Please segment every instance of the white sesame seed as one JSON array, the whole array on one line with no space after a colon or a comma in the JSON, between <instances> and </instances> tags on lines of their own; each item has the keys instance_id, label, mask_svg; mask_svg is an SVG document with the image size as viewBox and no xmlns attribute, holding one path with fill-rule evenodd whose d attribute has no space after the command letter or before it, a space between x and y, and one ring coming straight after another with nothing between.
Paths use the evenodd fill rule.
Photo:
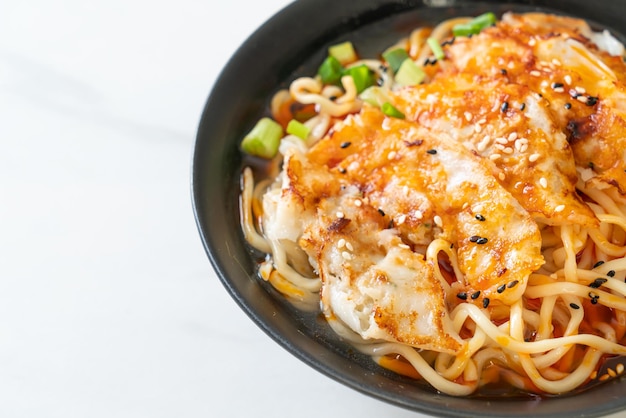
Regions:
<instances>
[{"instance_id":1,"label":"white sesame seed","mask_svg":"<svg viewBox=\"0 0 626 418\"><path fill-rule=\"evenodd\" d=\"M390 151L392 152L389 152L387 156L388 160L393 160L396 156L396 152L394 151Z\"/></svg>"},{"instance_id":2,"label":"white sesame seed","mask_svg":"<svg viewBox=\"0 0 626 418\"><path fill-rule=\"evenodd\" d=\"M500 157L501 159L501 154L495 153L493 154L491 154L489 158L491 159L489 160L495 161L499 159Z\"/></svg>"},{"instance_id":3,"label":"white sesame seed","mask_svg":"<svg viewBox=\"0 0 626 418\"><path fill-rule=\"evenodd\" d=\"M443 225L441 217L439 215L435 215L433 219L435 224L439 227L442 227Z\"/></svg>"},{"instance_id":4,"label":"white sesame seed","mask_svg":"<svg viewBox=\"0 0 626 418\"><path fill-rule=\"evenodd\" d=\"M557 87L553 89L555 91L553 92L562 93L565 91L563 87Z\"/></svg>"},{"instance_id":5,"label":"white sesame seed","mask_svg":"<svg viewBox=\"0 0 626 418\"><path fill-rule=\"evenodd\" d=\"M531 72L530 70L530 75L536 77L540 77L541 75L541 73L540 72L536 70L532 70Z\"/></svg>"},{"instance_id":6,"label":"white sesame seed","mask_svg":"<svg viewBox=\"0 0 626 418\"><path fill-rule=\"evenodd\" d=\"M572 79L570 75L566 75L564 78L565 83L568 85L570 85L572 83Z\"/></svg>"},{"instance_id":7,"label":"white sesame seed","mask_svg":"<svg viewBox=\"0 0 626 418\"><path fill-rule=\"evenodd\" d=\"M472 120L473 116L470 112L466 111L465 113L464 111L464 116L465 118L468 122Z\"/></svg>"},{"instance_id":8,"label":"white sesame seed","mask_svg":"<svg viewBox=\"0 0 626 418\"><path fill-rule=\"evenodd\" d=\"M547 80L543 80L540 84L540 85L542 88L546 88L548 85L549 84Z\"/></svg>"},{"instance_id":9,"label":"white sesame seed","mask_svg":"<svg viewBox=\"0 0 626 418\"><path fill-rule=\"evenodd\" d=\"M344 247L346 243L345 239L341 238L342 239L339 239L337 243L337 247L340 249Z\"/></svg>"},{"instance_id":10,"label":"white sesame seed","mask_svg":"<svg viewBox=\"0 0 626 418\"><path fill-rule=\"evenodd\" d=\"M484 208L482 204L476 204L472 209L472 210L474 213L478 213L482 212Z\"/></svg>"},{"instance_id":11,"label":"white sesame seed","mask_svg":"<svg viewBox=\"0 0 626 418\"><path fill-rule=\"evenodd\" d=\"M421 211L417 210L414 213L414 217L417 219L422 219L423 217L423 215Z\"/></svg>"},{"instance_id":12,"label":"white sesame seed","mask_svg":"<svg viewBox=\"0 0 626 418\"><path fill-rule=\"evenodd\" d=\"M504 150L505 146L505 145L499 143L495 143L497 144L494 144L494 148L495 148L501 151Z\"/></svg>"},{"instance_id":13,"label":"white sesame seed","mask_svg":"<svg viewBox=\"0 0 626 418\"><path fill-rule=\"evenodd\" d=\"M402 214L404 215L400 215L397 219L397 225L402 225L406 220L406 215Z\"/></svg>"},{"instance_id":14,"label":"white sesame seed","mask_svg":"<svg viewBox=\"0 0 626 418\"><path fill-rule=\"evenodd\" d=\"M346 242L346 248L350 251L354 251L354 249L351 243L350 242Z\"/></svg>"},{"instance_id":15,"label":"white sesame seed","mask_svg":"<svg viewBox=\"0 0 626 418\"><path fill-rule=\"evenodd\" d=\"M528 157L529 162L534 162L538 160L541 156L539 153L534 153Z\"/></svg>"},{"instance_id":16,"label":"white sesame seed","mask_svg":"<svg viewBox=\"0 0 626 418\"><path fill-rule=\"evenodd\" d=\"M490 136L488 135L486 135L477 145L477 151L481 152L484 151L487 147L491 140Z\"/></svg>"},{"instance_id":17,"label":"white sesame seed","mask_svg":"<svg viewBox=\"0 0 626 418\"><path fill-rule=\"evenodd\" d=\"M343 212L339 211L337 212L336 213L336 217L339 218L344 218L344 216L345 216Z\"/></svg>"},{"instance_id":18,"label":"white sesame seed","mask_svg":"<svg viewBox=\"0 0 626 418\"><path fill-rule=\"evenodd\" d=\"M610 367L609 369L608 367L607 372L611 377L616 377L617 375L614 370L613 371Z\"/></svg>"},{"instance_id":19,"label":"white sesame seed","mask_svg":"<svg viewBox=\"0 0 626 418\"><path fill-rule=\"evenodd\" d=\"M343 251L341 254L343 259L348 260L348 261L352 259L352 255L348 252L347 251Z\"/></svg>"},{"instance_id":20,"label":"white sesame seed","mask_svg":"<svg viewBox=\"0 0 626 418\"><path fill-rule=\"evenodd\" d=\"M535 38L531 38L528 42L529 47L530 46L534 46L536 45L536 41Z\"/></svg>"},{"instance_id":21,"label":"white sesame seed","mask_svg":"<svg viewBox=\"0 0 626 418\"><path fill-rule=\"evenodd\" d=\"M552 61L553 64L557 66L561 66L562 65L560 61L556 58L553 58Z\"/></svg>"},{"instance_id":22,"label":"white sesame seed","mask_svg":"<svg viewBox=\"0 0 626 418\"><path fill-rule=\"evenodd\" d=\"M520 140L516 140L514 144L515 149L519 152L521 149L522 144L523 144Z\"/></svg>"},{"instance_id":23,"label":"white sesame seed","mask_svg":"<svg viewBox=\"0 0 626 418\"><path fill-rule=\"evenodd\" d=\"M523 143L520 148L520 153L522 153L526 152L528 148L528 144L527 143Z\"/></svg>"},{"instance_id":24,"label":"white sesame seed","mask_svg":"<svg viewBox=\"0 0 626 418\"><path fill-rule=\"evenodd\" d=\"M622 363L618 363L616 367L616 371L618 374L622 374L624 371L624 365Z\"/></svg>"},{"instance_id":25,"label":"white sesame seed","mask_svg":"<svg viewBox=\"0 0 626 418\"><path fill-rule=\"evenodd\" d=\"M405 185L402 190L404 195L407 196L408 196L409 192L409 187Z\"/></svg>"},{"instance_id":26,"label":"white sesame seed","mask_svg":"<svg viewBox=\"0 0 626 418\"><path fill-rule=\"evenodd\" d=\"M410 246L406 245L408 244L400 243L402 244L398 244L398 247L405 249L410 249Z\"/></svg>"},{"instance_id":27,"label":"white sesame seed","mask_svg":"<svg viewBox=\"0 0 626 418\"><path fill-rule=\"evenodd\" d=\"M479 124L475 124L474 126L474 130L476 133L480 133L482 130L482 126Z\"/></svg>"},{"instance_id":28,"label":"white sesame seed","mask_svg":"<svg viewBox=\"0 0 626 418\"><path fill-rule=\"evenodd\" d=\"M507 147L502 150L505 154L512 154L514 151L512 147Z\"/></svg>"},{"instance_id":29,"label":"white sesame seed","mask_svg":"<svg viewBox=\"0 0 626 418\"><path fill-rule=\"evenodd\" d=\"M590 376L591 377L589 378L593 380L597 378L597 371L593 371Z\"/></svg>"},{"instance_id":30,"label":"white sesame seed","mask_svg":"<svg viewBox=\"0 0 626 418\"><path fill-rule=\"evenodd\" d=\"M509 134L508 139L509 142L514 141L518 136L517 132L513 132Z\"/></svg>"},{"instance_id":31,"label":"white sesame seed","mask_svg":"<svg viewBox=\"0 0 626 418\"><path fill-rule=\"evenodd\" d=\"M501 181L504 181L506 177L504 173L502 172L500 172L498 176Z\"/></svg>"},{"instance_id":32,"label":"white sesame seed","mask_svg":"<svg viewBox=\"0 0 626 418\"><path fill-rule=\"evenodd\" d=\"M548 184L546 179L543 177L541 177L539 181L540 184L543 188L547 188Z\"/></svg>"},{"instance_id":33,"label":"white sesame seed","mask_svg":"<svg viewBox=\"0 0 626 418\"><path fill-rule=\"evenodd\" d=\"M576 92L578 92L580 94L584 94L586 93L586 89L584 87L576 86L575 88Z\"/></svg>"},{"instance_id":34,"label":"white sesame seed","mask_svg":"<svg viewBox=\"0 0 626 418\"><path fill-rule=\"evenodd\" d=\"M359 169L360 167L360 163L357 161L352 161L347 168L348 171L355 171Z\"/></svg>"},{"instance_id":35,"label":"white sesame seed","mask_svg":"<svg viewBox=\"0 0 626 418\"><path fill-rule=\"evenodd\" d=\"M610 378L609 374L605 374L603 375L598 379L601 381L605 381L609 379Z\"/></svg>"},{"instance_id":36,"label":"white sesame seed","mask_svg":"<svg viewBox=\"0 0 626 418\"><path fill-rule=\"evenodd\" d=\"M485 124L487 121L487 119L485 118L481 118L483 119L480 119L477 123L481 125Z\"/></svg>"},{"instance_id":37,"label":"white sesame seed","mask_svg":"<svg viewBox=\"0 0 626 418\"><path fill-rule=\"evenodd\" d=\"M586 103L588 99L586 98L588 97L584 96L581 95L576 98L577 100L583 103Z\"/></svg>"},{"instance_id":38,"label":"white sesame seed","mask_svg":"<svg viewBox=\"0 0 626 418\"><path fill-rule=\"evenodd\" d=\"M354 205L358 207L361 207L362 205L362 201L360 199L356 199L354 202Z\"/></svg>"},{"instance_id":39,"label":"white sesame seed","mask_svg":"<svg viewBox=\"0 0 626 418\"><path fill-rule=\"evenodd\" d=\"M502 137L499 137L495 139L495 142L499 144L503 144L504 145L508 143L508 140L506 138Z\"/></svg>"},{"instance_id":40,"label":"white sesame seed","mask_svg":"<svg viewBox=\"0 0 626 418\"><path fill-rule=\"evenodd\" d=\"M515 67L515 63L513 61L509 61L511 62L508 62L507 67L510 69L514 69Z\"/></svg>"},{"instance_id":41,"label":"white sesame seed","mask_svg":"<svg viewBox=\"0 0 626 418\"><path fill-rule=\"evenodd\" d=\"M554 211L557 212L561 212L565 209L565 205L562 204L555 207Z\"/></svg>"}]
</instances>

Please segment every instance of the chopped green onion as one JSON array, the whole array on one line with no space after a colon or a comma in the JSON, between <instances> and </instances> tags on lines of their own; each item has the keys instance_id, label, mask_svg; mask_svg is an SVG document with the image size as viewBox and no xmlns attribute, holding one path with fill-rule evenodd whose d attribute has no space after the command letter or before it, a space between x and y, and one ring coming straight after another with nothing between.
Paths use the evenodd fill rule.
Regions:
<instances>
[{"instance_id":1,"label":"chopped green onion","mask_svg":"<svg viewBox=\"0 0 626 418\"><path fill-rule=\"evenodd\" d=\"M348 41L343 43L335 45L329 47L329 56L333 57L339 61L342 65L346 65L351 63L357 61L357 56L353 46L351 42Z\"/></svg>"},{"instance_id":2,"label":"chopped green onion","mask_svg":"<svg viewBox=\"0 0 626 418\"><path fill-rule=\"evenodd\" d=\"M386 91L382 87L376 86L371 86L363 91L359 96L360 99L376 107L380 108L385 102L390 101Z\"/></svg>"},{"instance_id":3,"label":"chopped green onion","mask_svg":"<svg viewBox=\"0 0 626 418\"><path fill-rule=\"evenodd\" d=\"M427 43L433 52L435 57L437 60L441 60L445 58L445 55L443 50L440 44L436 39L430 37L427 39Z\"/></svg>"},{"instance_id":4,"label":"chopped green onion","mask_svg":"<svg viewBox=\"0 0 626 418\"><path fill-rule=\"evenodd\" d=\"M245 136L241 144L241 148L246 153L268 159L272 158L277 154L280 141L283 135L283 130L281 125L269 118L266 117L259 120L252 130Z\"/></svg>"},{"instance_id":5,"label":"chopped green onion","mask_svg":"<svg viewBox=\"0 0 626 418\"><path fill-rule=\"evenodd\" d=\"M304 140L307 138L310 132L310 128L302 123L294 119L292 119L288 124L286 130L288 134L294 135Z\"/></svg>"},{"instance_id":6,"label":"chopped green onion","mask_svg":"<svg viewBox=\"0 0 626 418\"><path fill-rule=\"evenodd\" d=\"M456 37L468 36L478 34L480 30L478 26L474 25L470 22L466 23L460 24L455 25L452 29L453 35Z\"/></svg>"},{"instance_id":7,"label":"chopped green onion","mask_svg":"<svg viewBox=\"0 0 626 418\"><path fill-rule=\"evenodd\" d=\"M494 13L490 12L478 16L466 23L462 24L455 25L452 30L454 36L468 36L480 33L484 29L495 24L497 19Z\"/></svg>"},{"instance_id":8,"label":"chopped green onion","mask_svg":"<svg viewBox=\"0 0 626 418\"><path fill-rule=\"evenodd\" d=\"M374 76L372 72L366 65L362 64L348 69L344 71L344 75L350 75L354 81L357 92L359 94L367 88L375 84L375 80Z\"/></svg>"},{"instance_id":9,"label":"chopped green onion","mask_svg":"<svg viewBox=\"0 0 626 418\"><path fill-rule=\"evenodd\" d=\"M396 74L395 79L396 83L402 86L411 86L418 85L425 79L426 75L423 69L415 64L410 58L404 61Z\"/></svg>"},{"instance_id":10,"label":"chopped green onion","mask_svg":"<svg viewBox=\"0 0 626 418\"><path fill-rule=\"evenodd\" d=\"M384 59L389 65L395 74L397 72L401 65L409 56L405 49L401 48L397 48L395 49L386 51L382 55Z\"/></svg>"},{"instance_id":11,"label":"chopped green onion","mask_svg":"<svg viewBox=\"0 0 626 418\"><path fill-rule=\"evenodd\" d=\"M481 30L494 25L496 23L497 19L494 13L490 12L488 12L474 18L472 21L475 25L477 25L480 29Z\"/></svg>"},{"instance_id":12,"label":"chopped green onion","mask_svg":"<svg viewBox=\"0 0 626 418\"><path fill-rule=\"evenodd\" d=\"M384 114L388 116L400 119L404 119L405 115L400 111L388 102L386 102L382 105L381 109Z\"/></svg>"},{"instance_id":13,"label":"chopped green onion","mask_svg":"<svg viewBox=\"0 0 626 418\"><path fill-rule=\"evenodd\" d=\"M318 70L318 74L324 84L334 84L338 83L342 75L343 68L340 62L336 58L332 56L328 56L321 65Z\"/></svg>"}]
</instances>

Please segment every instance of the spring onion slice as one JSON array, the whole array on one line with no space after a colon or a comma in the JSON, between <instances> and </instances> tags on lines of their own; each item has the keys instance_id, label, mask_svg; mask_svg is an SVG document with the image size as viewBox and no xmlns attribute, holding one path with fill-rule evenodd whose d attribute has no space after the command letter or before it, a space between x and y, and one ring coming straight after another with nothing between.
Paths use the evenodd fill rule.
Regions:
<instances>
[{"instance_id":1,"label":"spring onion slice","mask_svg":"<svg viewBox=\"0 0 626 418\"><path fill-rule=\"evenodd\" d=\"M403 62L395 76L395 82L401 86L414 86L419 84L425 79L426 75L423 69L415 64L411 59L408 59Z\"/></svg>"},{"instance_id":2,"label":"spring onion slice","mask_svg":"<svg viewBox=\"0 0 626 418\"><path fill-rule=\"evenodd\" d=\"M375 78L372 72L366 65L362 64L345 70L344 74L352 76L356 89L359 94L367 88L375 84Z\"/></svg>"},{"instance_id":3,"label":"spring onion slice","mask_svg":"<svg viewBox=\"0 0 626 418\"><path fill-rule=\"evenodd\" d=\"M427 43L433 52L434 55L437 60L441 60L445 58L445 54L440 44L436 39L432 38L428 38Z\"/></svg>"},{"instance_id":4,"label":"spring onion slice","mask_svg":"<svg viewBox=\"0 0 626 418\"><path fill-rule=\"evenodd\" d=\"M495 24L497 19L494 13L489 12L478 16L473 19L467 23L455 25L452 30L454 36L467 36L474 35L480 33L484 29Z\"/></svg>"},{"instance_id":5,"label":"spring onion slice","mask_svg":"<svg viewBox=\"0 0 626 418\"><path fill-rule=\"evenodd\" d=\"M397 48L392 50L387 51L382 54L383 58L389 65L393 72L396 73L404 61L409 58L407 51L402 48Z\"/></svg>"},{"instance_id":6,"label":"spring onion slice","mask_svg":"<svg viewBox=\"0 0 626 418\"><path fill-rule=\"evenodd\" d=\"M328 56L321 65L318 70L318 74L324 84L337 84L342 76L343 68L340 62L336 58L332 56Z\"/></svg>"},{"instance_id":7,"label":"spring onion slice","mask_svg":"<svg viewBox=\"0 0 626 418\"><path fill-rule=\"evenodd\" d=\"M360 99L376 107L380 108L384 103L390 101L386 90L381 87L377 86L371 86L363 91L359 96Z\"/></svg>"},{"instance_id":8,"label":"spring onion slice","mask_svg":"<svg viewBox=\"0 0 626 418\"><path fill-rule=\"evenodd\" d=\"M358 59L352 43L348 41L343 43L337 44L329 47L329 56L333 57L338 60L341 65L346 65L356 61Z\"/></svg>"},{"instance_id":9,"label":"spring onion slice","mask_svg":"<svg viewBox=\"0 0 626 418\"><path fill-rule=\"evenodd\" d=\"M310 132L310 128L302 123L294 119L292 119L288 124L286 130L288 134L294 135L304 140L307 138Z\"/></svg>"},{"instance_id":10,"label":"spring onion slice","mask_svg":"<svg viewBox=\"0 0 626 418\"><path fill-rule=\"evenodd\" d=\"M388 116L400 119L404 119L405 117L404 113L403 113L396 108L388 102L384 102L381 108L381 109L384 114Z\"/></svg>"},{"instance_id":11,"label":"spring onion slice","mask_svg":"<svg viewBox=\"0 0 626 418\"><path fill-rule=\"evenodd\" d=\"M269 118L266 117L259 120L253 128L244 138L241 144L241 149L248 154L271 160L277 154L280 141L283 135L283 130L281 125Z\"/></svg>"}]
</instances>

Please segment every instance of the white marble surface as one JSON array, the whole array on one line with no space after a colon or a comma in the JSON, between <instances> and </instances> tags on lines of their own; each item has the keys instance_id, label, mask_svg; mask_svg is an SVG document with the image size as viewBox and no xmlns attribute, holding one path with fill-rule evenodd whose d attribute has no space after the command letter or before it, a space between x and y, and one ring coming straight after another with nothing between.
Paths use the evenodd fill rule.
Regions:
<instances>
[{"instance_id":1,"label":"white marble surface","mask_svg":"<svg viewBox=\"0 0 626 418\"><path fill-rule=\"evenodd\" d=\"M198 121L210 87L228 58L253 30L288 2L284 0L175 1L153 0L99 0L19 1L0 1L0 318L0 417L281 417L416 417L413 413L370 399L325 377L294 358L262 333L238 308L215 277L201 244L192 215L189 180L191 153Z\"/></svg>"},{"instance_id":2,"label":"white marble surface","mask_svg":"<svg viewBox=\"0 0 626 418\"><path fill-rule=\"evenodd\" d=\"M329 379L294 358L262 333L236 306L216 278L201 245L192 215L189 181L191 153L200 112L219 70L241 42L266 19L287 4L287 0L172 1L156 0L94 0L23 1L9 0L0 3L0 338L0 417L273 417L277 418L412 417L421 416L364 396Z\"/></svg>"}]
</instances>

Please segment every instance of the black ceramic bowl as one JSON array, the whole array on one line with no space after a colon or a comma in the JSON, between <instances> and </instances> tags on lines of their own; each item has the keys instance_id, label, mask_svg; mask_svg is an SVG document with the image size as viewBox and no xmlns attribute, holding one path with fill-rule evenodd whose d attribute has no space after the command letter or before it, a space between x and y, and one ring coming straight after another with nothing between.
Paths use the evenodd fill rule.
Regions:
<instances>
[{"instance_id":1,"label":"black ceramic bowl","mask_svg":"<svg viewBox=\"0 0 626 418\"><path fill-rule=\"evenodd\" d=\"M417 25L436 22L455 15L474 15L485 12L546 10L584 18L598 27L605 27L616 33L626 29L626 2L622 0L521 0L509 3L494 1L442 0L299 0L282 10L254 33L239 49L221 73L207 102L199 127L193 160L192 187L196 220L205 248L218 275L231 296L259 327L290 352L322 373L356 390L399 406L432 415L454 417L526 417L530 416L551 417L599 416L626 409L626 379L614 381L582 393L541 399L521 398L491 399L474 397L456 398L440 394L425 385L396 375L381 368L343 343L316 314L299 311L272 289L259 282L255 272L257 257L246 244L240 230L238 199L242 158L238 149L239 141L261 116L266 114L272 93L298 76L313 74L325 55L327 46L345 40L354 42L362 56L374 56L395 40L406 35Z\"/></svg>"}]
</instances>

